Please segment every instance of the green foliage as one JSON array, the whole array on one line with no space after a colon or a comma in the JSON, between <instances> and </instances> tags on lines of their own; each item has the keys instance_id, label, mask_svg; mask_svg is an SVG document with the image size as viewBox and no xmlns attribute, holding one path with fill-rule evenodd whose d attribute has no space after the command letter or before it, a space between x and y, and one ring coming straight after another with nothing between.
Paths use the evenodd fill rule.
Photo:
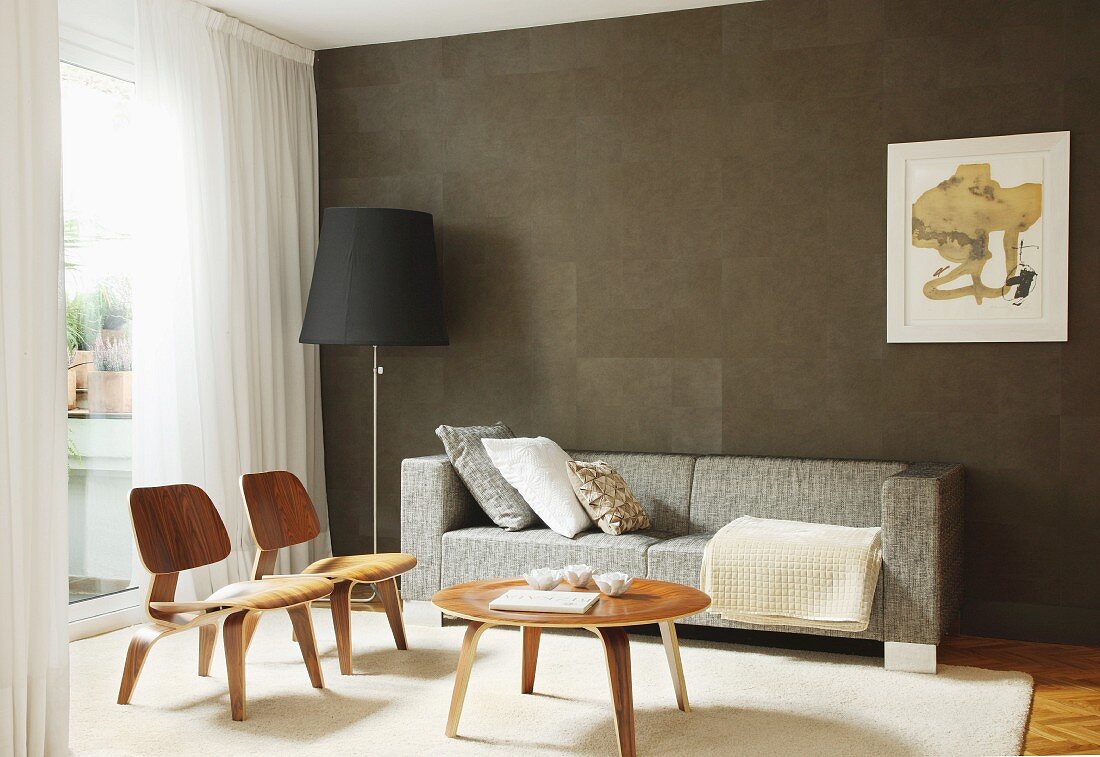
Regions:
<instances>
[{"instance_id":1,"label":"green foliage","mask_svg":"<svg viewBox=\"0 0 1100 757\"><path fill-rule=\"evenodd\" d=\"M73 439L71 430L69 428L67 438L67 451L68 457L78 460L82 460L82 456Z\"/></svg>"},{"instance_id":2,"label":"green foliage","mask_svg":"<svg viewBox=\"0 0 1100 757\"><path fill-rule=\"evenodd\" d=\"M70 351L93 349L99 337L101 329L121 330L132 319L131 288L129 280L123 277L110 277L100 282L95 289L89 292L76 292L66 302L66 339Z\"/></svg>"},{"instance_id":3,"label":"green foliage","mask_svg":"<svg viewBox=\"0 0 1100 757\"><path fill-rule=\"evenodd\" d=\"M64 249L77 249L81 247L81 234L79 221L75 218L66 218L63 222L63 241ZM75 265L66 260L65 268L72 269L76 269Z\"/></svg>"},{"instance_id":4,"label":"green foliage","mask_svg":"<svg viewBox=\"0 0 1100 757\"><path fill-rule=\"evenodd\" d=\"M70 351L77 350L91 350L99 336L103 320L102 303L98 290L89 293L77 292L66 304L66 339Z\"/></svg>"},{"instance_id":5,"label":"green foliage","mask_svg":"<svg viewBox=\"0 0 1100 757\"><path fill-rule=\"evenodd\" d=\"M117 330L123 328L132 318L132 293L129 279L121 276L115 276L102 280L96 290L100 300L102 317L101 326L107 329Z\"/></svg>"},{"instance_id":6,"label":"green foliage","mask_svg":"<svg viewBox=\"0 0 1100 757\"><path fill-rule=\"evenodd\" d=\"M81 462L83 457L72 436L72 428L67 428L67 451L66 470L67 476L71 474L74 461Z\"/></svg>"}]
</instances>

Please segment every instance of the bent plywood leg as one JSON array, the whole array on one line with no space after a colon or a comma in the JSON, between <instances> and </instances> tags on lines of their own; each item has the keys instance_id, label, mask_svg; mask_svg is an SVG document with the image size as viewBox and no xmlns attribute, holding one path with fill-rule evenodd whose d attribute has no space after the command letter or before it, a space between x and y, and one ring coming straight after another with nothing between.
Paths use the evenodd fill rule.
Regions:
<instances>
[{"instance_id":1,"label":"bent plywood leg","mask_svg":"<svg viewBox=\"0 0 1100 757\"><path fill-rule=\"evenodd\" d=\"M620 757L635 757L635 727L631 675L629 641L626 632L617 627L589 628L603 641L616 725Z\"/></svg>"},{"instance_id":2,"label":"bent plywood leg","mask_svg":"<svg viewBox=\"0 0 1100 757\"><path fill-rule=\"evenodd\" d=\"M244 622L243 630L244 638L244 647L246 655L256 631L258 624L263 613L256 612L249 615Z\"/></svg>"},{"instance_id":3,"label":"bent plywood leg","mask_svg":"<svg viewBox=\"0 0 1100 757\"><path fill-rule=\"evenodd\" d=\"M259 549L255 555L252 573L252 580L261 580L264 576L275 573L278 554L278 549L269 550ZM246 620L245 628L244 645L246 653L249 647L262 613L255 613Z\"/></svg>"},{"instance_id":4,"label":"bent plywood leg","mask_svg":"<svg viewBox=\"0 0 1100 757\"><path fill-rule=\"evenodd\" d=\"M199 627L200 636L199 645L198 675L204 677L209 676L210 667L217 638L218 628L216 623L209 623Z\"/></svg>"},{"instance_id":5,"label":"bent plywood leg","mask_svg":"<svg viewBox=\"0 0 1100 757\"><path fill-rule=\"evenodd\" d=\"M226 616L223 626L223 642L225 650L226 664L230 695L232 720L243 721L246 717L246 693L244 664L245 654L245 624L252 611L244 610Z\"/></svg>"},{"instance_id":6,"label":"bent plywood leg","mask_svg":"<svg viewBox=\"0 0 1100 757\"><path fill-rule=\"evenodd\" d=\"M399 650L406 650L407 646L402 608L395 579L389 579L375 584L375 589L384 607L396 645Z\"/></svg>"},{"instance_id":7,"label":"bent plywood leg","mask_svg":"<svg viewBox=\"0 0 1100 757\"><path fill-rule=\"evenodd\" d=\"M318 688L324 688L323 677L317 652L314 631L309 602L286 608L294 627L295 634L313 687Z\"/></svg>"},{"instance_id":8,"label":"bent plywood leg","mask_svg":"<svg viewBox=\"0 0 1100 757\"><path fill-rule=\"evenodd\" d=\"M477 643L482 633L492 626L479 621L471 621L467 629L463 640L445 732L446 736L453 738L457 735L457 730L460 717L476 652Z\"/></svg>"},{"instance_id":9,"label":"bent plywood leg","mask_svg":"<svg viewBox=\"0 0 1100 757\"><path fill-rule=\"evenodd\" d=\"M664 621L659 624L678 706L681 711L688 712L690 708L680 654L677 632L673 621Z\"/></svg>"},{"instance_id":10,"label":"bent plywood leg","mask_svg":"<svg viewBox=\"0 0 1100 757\"><path fill-rule=\"evenodd\" d=\"M168 628L151 624L143 626L136 630L130 642L127 652L122 679L117 700L118 704L129 704L135 687L145 661L150 649L159 638L172 630Z\"/></svg>"},{"instance_id":11,"label":"bent plywood leg","mask_svg":"<svg viewBox=\"0 0 1100 757\"><path fill-rule=\"evenodd\" d=\"M349 581L340 581L335 583L333 590L329 598L332 619L336 640L341 674L349 676L352 672L352 646L350 626L350 597L353 584Z\"/></svg>"},{"instance_id":12,"label":"bent plywood leg","mask_svg":"<svg viewBox=\"0 0 1100 757\"><path fill-rule=\"evenodd\" d=\"M524 695L533 693L540 639L542 629L539 627L523 626L521 630L522 638L522 660L521 691Z\"/></svg>"}]
</instances>

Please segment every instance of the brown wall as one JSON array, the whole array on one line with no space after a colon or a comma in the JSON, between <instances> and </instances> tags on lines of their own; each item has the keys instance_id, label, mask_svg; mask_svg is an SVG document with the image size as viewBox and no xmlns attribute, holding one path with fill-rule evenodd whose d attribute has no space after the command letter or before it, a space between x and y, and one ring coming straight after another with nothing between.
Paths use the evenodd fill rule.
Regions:
<instances>
[{"instance_id":1,"label":"brown wall","mask_svg":"<svg viewBox=\"0 0 1100 757\"><path fill-rule=\"evenodd\" d=\"M960 461L969 469L964 627L973 632L1065 639L1100 636L1100 398L1096 386L1100 348L1100 4L1089 0L767 0L712 9L328 51L318 56L322 205L405 206L434 212L445 280L451 347L383 350L380 421L383 547L397 546L399 460L442 450L433 427L504 420L520 435L548 435L567 447ZM1070 341L1065 344L885 344L885 160L887 143L1065 129L1072 130ZM334 547L341 553L370 548L370 349L326 348L323 352L325 435Z\"/></svg>"}]
</instances>

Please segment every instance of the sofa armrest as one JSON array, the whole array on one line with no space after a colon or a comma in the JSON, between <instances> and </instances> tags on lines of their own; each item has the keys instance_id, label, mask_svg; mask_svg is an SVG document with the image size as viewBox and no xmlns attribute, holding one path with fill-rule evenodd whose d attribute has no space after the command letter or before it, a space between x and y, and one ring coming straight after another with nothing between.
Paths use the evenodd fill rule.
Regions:
<instances>
[{"instance_id":1,"label":"sofa armrest","mask_svg":"<svg viewBox=\"0 0 1100 757\"><path fill-rule=\"evenodd\" d=\"M401 550L417 558L417 567L402 576L402 594L407 600L429 600L440 589L442 537L445 532L462 527L474 517L477 505L445 455L403 459L401 470Z\"/></svg>"},{"instance_id":2,"label":"sofa armrest","mask_svg":"<svg viewBox=\"0 0 1100 757\"><path fill-rule=\"evenodd\" d=\"M962 548L964 485L964 468L955 464L916 464L887 478L883 485L884 641L924 644L938 644L954 621L960 605L962 590Z\"/></svg>"}]
</instances>

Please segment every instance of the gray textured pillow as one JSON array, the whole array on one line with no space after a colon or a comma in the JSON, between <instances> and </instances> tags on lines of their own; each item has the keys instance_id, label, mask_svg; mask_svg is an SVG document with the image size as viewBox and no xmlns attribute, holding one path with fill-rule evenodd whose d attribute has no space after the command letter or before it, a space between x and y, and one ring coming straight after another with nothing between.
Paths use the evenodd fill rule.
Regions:
<instances>
[{"instance_id":1,"label":"gray textured pillow","mask_svg":"<svg viewBox=\"0 0 1100 757\"><path fill-rule=\"evenodd\" d=\"M496 525L512 532L526 528L538 522L538 517L515 488L508 483L491 461L481 440L485 438L498 439L515 438L512 432L502 421L490 426L452 427L444 425L439 426L436 431L454 468L480 506Z\"/></svg>"}]
</instances>

